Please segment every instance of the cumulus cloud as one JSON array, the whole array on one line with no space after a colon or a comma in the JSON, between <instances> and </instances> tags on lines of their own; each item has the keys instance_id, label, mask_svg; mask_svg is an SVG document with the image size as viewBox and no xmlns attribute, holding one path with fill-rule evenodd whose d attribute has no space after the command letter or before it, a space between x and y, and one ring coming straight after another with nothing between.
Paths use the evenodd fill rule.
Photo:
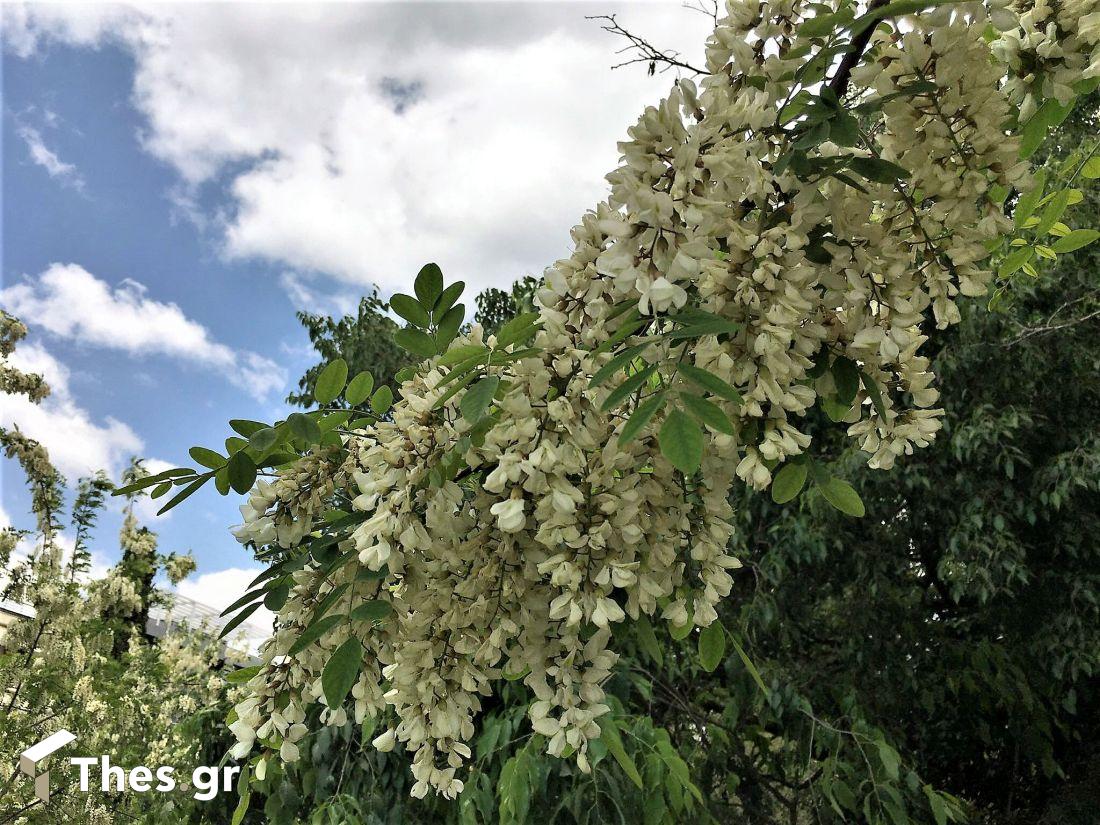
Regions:
<instances>
[{"instance_id":1,"label":"cumulus cloud","mask_svg":"<svg viewBox=\"0 0 1100 825\"><path fill-rule=\"evenodd\" d=\"M45 169L48 175L80 191L84 190L84 182L75 165L62 161L55 152L48 148L40 132L31 126L19 125L17 132L26 145L31 160L37 165Z\"/></svg>"},{"instance_id":2,"label":"cumulus cloud","mask_svg":"<svg viewBox=\"0 0 1100 825\"><path fill-rule=\"evenodd\" d=\"M607 191L601 176L614 166L626 126L669 85L670 75L654 80L639 69L609 70L620 44L583 16L615 10L614 4L533 4L163 5L125 12L100 8L70 17L54 8L25 7L9 24L11 49L29 55L54 40L84 44L113 40L135 56L133 102L148 122L141 136L145 149L175 168L185 189L218 192L226 205L217 226L225 256L268 260L301 272L324 272L358 288L376 282L385 294L404 286L426 260L434 260L476 289L540 272L569 251L568 228ZM622 12L622 22L695 60L709 19L670 3L628 5Z\"/></svg>"},{"instance_id":3,"label":"cumulus cloud","mask_svg":"<svg viewBox=\"0 0 1100 825\"><path fill-rule=\"evenodd\" d=\"M339 289L335 291L325 291L317 288L316 278L308 279L295 272L286 271L279 278L279 282L293 305L298 309L317 314L324 314L336 317L354 313L359 303L359 294L348 289ZM313 354L312 348L307 348L306 353Z\"/></svg>"},{"instance_id":4,"label":"cumulus cloud","mask_svg":"<svg viewBox=\"0 0 1100 825\"><path fill-rule=\"evenodd\" d=\"M118 5L73 3L34 9L22 4L5 4L0 9L4 46L15 55L24 58L30 57L50 42L56 42L84 46L96 46L111 31L117 31L126 19L134 23L141 17L135 10Z\"/></svg>"},{"instance_id":5,"label":"cumulus cloud","mask_svg":"<svg viewBox=\"0 0 1100 825\"><path fill-rule=\"evenodd\" d=\"M92 474L99 470L105 470L113 477L117 477L128 457L143 452L144 443L128 425L112 417L97 421L75 401L71 394L69 370L38 343L23 343L10 358L11 365L25 372L42 374L51 388L51 395L40 404L33 404L22 396L0 395L0 426L16 426L28 436L41 442L49 452L52 462L62 474L71 479Z\"/></svg>"},{"instance_id":6,"label":"cumulus cloud","mask_svg":"<svg viewBox=\"0 0 1100 825\"><path fill-rule=\"evenodd\" d=\"M175 589L181 595L214 609L219 613L247 592L247 586L263 570L259 568L234 568L206 573L191 577L179 583ZM241 627L245 635L252 640L267 638L274 617L272 613L261 605Z\"/></svg>"},{"instance_id":7,"label":"cumulus cloud","mask_svg":"<svg viewBox=\"0 0 1100 825\"><path fill-rule=\"evenodd\" d=\"M143 284L128 279L113 288L78 265L53 263L35 279L0 289L0 304L26 323L60 337L89 345L124 351L132 355L162 354L217 369L235 384L261 398L283 386L286 379L285 371L274 362L255 353L238 351L215 341L204 326L191 319L174 303L163 303L150 298Z\"/></svg>"}]
</instances>

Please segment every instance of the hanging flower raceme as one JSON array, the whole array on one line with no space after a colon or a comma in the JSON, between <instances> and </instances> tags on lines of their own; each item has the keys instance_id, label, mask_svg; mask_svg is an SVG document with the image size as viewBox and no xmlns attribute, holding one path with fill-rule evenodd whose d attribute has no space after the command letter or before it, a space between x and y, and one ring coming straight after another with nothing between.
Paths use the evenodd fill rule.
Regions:
<instances>
[{"instance_id":1,"label":"hanging flower raceme","mask_svg":"<svg viewBox=\"0 0 1100 825\"><path fill-rule=\"evenodd\" d=\"M211 471L154 478L164 489L186 482L169 507L212 477L222 490L249 491L258 466L275 468L276 481L254 486L235 535L274 561L238 607L263 598L279 619L233 724L239 758L258 749L292 762L310 703L324 703L323 721L342 725L348 712L394 719L374 745L411 750L416 794L458 795L482 701L497 679L521 679L534 696L529 718L551 754L574 757L583 771L608 709L603 687L618 657L609 647L613 626L629 618L660 617L678 630L709 626L732 585L730 489L738 480L788 501L810 478L829 501L852 515L863 513L857 493L810 458L806 418L823 408L883 469L935 438L942 416L922 330L959 321L958 298L984 294L991 281L988 253L1012 225L1001 210L1005 192L1029 185L1017 138L1008 131L1023 93L1065 100L1065 71L1078 71L1096 40L1094 3L1061 4L1055 28L1035 29L1051 13L967 4L897 20L890 6L785 2L732 2L707 44L707 74L698 84L682 80L631 128L607 198L572 231L574 253L547 270L536 313L518 317L494 336L456 335L465 310L434 264L420 272L414 296L394 296L393 307L411 322L398 340L426 361L403 377L399 404L363 374L346 386L347 409L295 415L271 427L240 421L237 451L203 462ZM326 406L345 388L346 366L336 361L318 379L317 399ZM1021 76L1028 48L1048 61L1041 81ZM990 15L1005 37L988 44Z\"/></svg>"}]
</instances>

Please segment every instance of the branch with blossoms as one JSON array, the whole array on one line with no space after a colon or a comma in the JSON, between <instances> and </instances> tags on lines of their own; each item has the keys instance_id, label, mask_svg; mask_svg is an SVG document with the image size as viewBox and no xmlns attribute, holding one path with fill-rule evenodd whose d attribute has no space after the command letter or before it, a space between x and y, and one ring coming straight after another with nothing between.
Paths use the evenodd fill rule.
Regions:
<instances>
[{"instance_id":1,"label":"branch with blossoms","mask_svg":"<svg viewBox=\"0 0 1100 825\"><path fill-rule=\"evenodd\" d=\"M661 618L675 639L698 633L700 656L713 667L726 653L727 634L715 619L740 562L728 554L732 488L741 482L788 503L805 491L856 517L864 513L858 492L813 451L807 421L823 418L845 427L877 468L886 469L936 438L943 414L925 341L959 320L958 300L982 295L1016 257L1015 232L1036 255L1043 235L1058 231L1070 247L1095 237L1060 224L1072 196L1038 187L1026 159L1080 95L1097 87L1100 36L1084 4L893 2L773 3L734 0L708 40L700 82L682 79L630 129L619 167L608 175L611 193L573 228L574 253L547 269L537 312L519 316L491 337L477 327L460 336L459 284L448 286L431 263L391 305L408 323L399 342L423 361L399 375L401 399L371 397L372 376L349 378L343 361L330 363L317 382L318 409L271 424L236 420L225 453L201 448L191 454L206 470L183 468L141 481L174 505L207 482L250 495L235 535L271 564L238 603L230 629L264 604L279 616L230 725L240 741L233 754L257 767L296 759L309 705L320 704L323 725L372 718L392 720L374 746L410 751L415 794L461 795L483 699L499 680L520 680L532 693L530 743L590 771L593 742L642 784L621 739L621 721L602 687L616 666L611 630ZM328 408L342 393L347 408Z\"/></svg>"}]
</instances>

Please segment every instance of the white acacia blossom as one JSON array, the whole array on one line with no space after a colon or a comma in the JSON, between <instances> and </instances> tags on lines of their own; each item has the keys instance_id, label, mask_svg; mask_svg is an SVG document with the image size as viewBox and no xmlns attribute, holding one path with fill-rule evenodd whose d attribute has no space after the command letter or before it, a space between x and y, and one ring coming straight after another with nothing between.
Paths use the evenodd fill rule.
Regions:
<instances>
[{"instance_id":1,"label":"white acacia blossom","mask_svg":"<svg viewBox=\"0 0 1100 825\"><path fill-rule=\"evenodd\" d=\"M312 532L336 494L363 518L338 548L347 560L335 566L312 560L298 569L247 700L237 707L238 758L258 749L295 760L309 703L326 701L323 671L341 645L356 639L365 652L351 694L357 720L371 714L396 720L373 741L380 751L402 746L412 752L413 794L460 794L481 701L499 678L520 678L533 694L530 721L553 755L572 756L587 771L587 749L608 709L602 686L618 659L608 645L615 624L646 613L676 625L709 626L732 583L730 487L739 480L764 490L777 464L805 453L811 440L799 425L818 399L836 395L834 375L813 369L820 357L846 357L866 376L843 419L874 467L885 468L935 438L942 416L922 330L957 323L959 296L981 296L990 284L988 245L1011 227L993 189L1027 188L1027 168L1005 126L1029 95L1061 97L1070 75L1096 71L1096 2L996 4L991 13L1003 38L989 45L989 10L975 4L950 7L876 29L851 66L823 60L817 79L804 75L823 38L798 34L823 6L791 0L733 0L707 44L707 75L697 83L681 79L658 106L647 108L621 145L622 165L608 176L611 193L573 229L574 254L546 270L536 353L502 367L495 424L475 439L454 395L440 406L445 371L434 358L403 384L391 418L344 437L345 458L320 447L270 484L261 481L244 507L239 540L293 550ZM619 439L637 401L603 412L616 381L593 387L592 376L612 357L606 346L636 307L642 337L688 306L738 324L736 333L688 341L652 336L640 354L664 388L680 387L677 361L705 370L740 391L741 402L715 399L735 430L712 435L698 473L686 477L661 453L655 437L668 413L659 409L633 439ZM843 110L870 103L813 141L795 127L819 89ZM430 471L457 449L467 469L452 480L432 483ZM343 617L306 644L296 644L323 611ZM452 347L497 343L477 329ZM1038 84L1028 77L1038 58L1051 69ZM377 601L389 606L385 617L354 610ZM345 710L325 708L322 720L342 724Z\"/></svg>"}]
</instances>

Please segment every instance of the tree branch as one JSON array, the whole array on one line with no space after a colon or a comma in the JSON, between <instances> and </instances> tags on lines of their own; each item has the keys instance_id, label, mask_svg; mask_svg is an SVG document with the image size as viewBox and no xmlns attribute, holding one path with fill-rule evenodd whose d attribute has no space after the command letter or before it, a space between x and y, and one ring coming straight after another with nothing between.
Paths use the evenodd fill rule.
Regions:
<instances>
[{"instance_id":1,"label":"tree branch","mask_svg":"<svg viewBox=\"0 0 1100 825\"><path fill-rule=\"evenodd\" d=\"M838 98L842 98L846 92L850 81L851 73L862 57L873 33L877 26L877 22L864 28L853 40L848 50L843 57L833 78L828 85L836 94ZM867 13L886 5L889 0L872 0L867 9Z\"/></svg>"},{"instance_id":2,"label":"tree branch","mask_svg":"<svg viewBox=\"0 0 1100 825\"><path fill-rule=\"evenodd\" d=\"M658 64L665 64L661 72L674 68L692 72L697 75L707 74L706 70L698 68L682 60L679 52L659 49L643 38L622 27L616 20L616 15L602 15L586 16L587 20L603 21L601 28L611 34L625 38L629 43L615 54L633 53L637 55L631 59L612 66L615 69L639 63L647 63L649 76L655 75Z\"/></svg>"}]
</instances>

